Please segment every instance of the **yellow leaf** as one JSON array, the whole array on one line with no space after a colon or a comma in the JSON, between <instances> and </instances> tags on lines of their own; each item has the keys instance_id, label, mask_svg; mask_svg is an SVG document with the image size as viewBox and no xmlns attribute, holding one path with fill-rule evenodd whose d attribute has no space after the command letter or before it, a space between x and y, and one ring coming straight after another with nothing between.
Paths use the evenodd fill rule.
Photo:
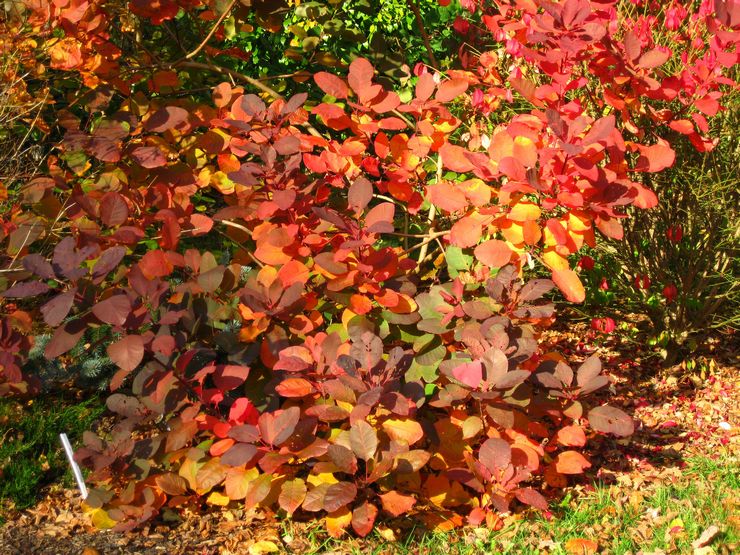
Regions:
<instances>
[{"instance_id":1,"label":"yellow leaf","mask_svg":"<svg viewBox=\"0 0 740 555\"><path fill-rule=\"evenodd\" d=\"M267 553L275 553L279 551L278 546L273 542L266 540L261 540L250 546L248 551L250 555L261 555Z\"/></svg>"},{"instance_id":2,"label":"yellow leaf","mask_svg":"<svg viewBox=\"0 0 740 555\"><path fill-rule=\"evenodd\" d=\"M542 255L542 259L545 265L553 271L558 270L562 270L569 268L568 259L554 250L550 248L546 248Z\"/></svg>"},{"instance_id":3,"label":"yellow leaf","mask_svg":"<svg viewBox=\"0 0 740 555\"><path fill-rule=\"evenodd\" d=\"M212 492L209 496L206 501L208 504L220 506L227 506L231 500L229 497L218 492Z\"/></svg>"},{"instance_id":4,"label":"yellow leaf","mask_svg":"<svg viewBox=\"0 0 740 555\"><path fill-rule=\"evenodd\" d=\"M324 472L322 473L309 475L306 479L308 483L314 486L318 486L322 484L331 484L338 483L339 480L335 477L333 473L329 472Z\"/></svg>"},{"instance_id":5,"label":"yellow leaf","mask_svg":"<svg viewBox=\"0 0 740 555\"><path fill-rule=\"evenodd\" d=\"M581 232L591 228L591 222L589 218L579 213L575 212L570 212L568 215L568 229L571 231Z\"/></svg>"},{"instance_id":6,"label":"yellow leaf","mask_svg":"<svg viewBox=\"0 0 740 555\"><path fill-rule=\"evenodd\" d=\"M535 221L539 219L541 212L539 206L530 202L517 202L511 209L508 215L508 219L521 222L526 221Z\"/></svg>"},{"instance_id":7,"label":"yellow leaf","mask_svg":"<svg viewBox=\"0 0 740 555\"><path fill-rule=\"evenodd\" d=\"M113 527L118 523L111 519L108 514L104 509L97 509L92 512L91 517L92 524L99 529L108 529Z\"/></svg>"},{"instance_id":8,"label":"yellow leaf","mask_svg":"<svg viewBox=\"0 0 740 555\"><path fill-rule=\"evenodd\" d=\"M327 531L331 537L338 538L345 534L345 529L350 525L352 518L352 513L346 506L334 512L327 514L325 519Z\"/></svg>"},{"instance_id":9,"label":"yellow leaf","mask_svg":"<svg viewBox=\"0 0 740 555\"><path fill-rule=\"evenodd\" d=\"M211 185L215 188L221 193L225 195L233 194L235 191L235 185L233 181L229 179L225 172L217 171L211 175Z\"/></svg>"},{"instance_id":10,"label":"yellow leaf","mask_svg":"<svg viewBox=\"0 0 740 555\"><path fill-rule=\"evenodd\" d=\"M513 157L520 161L525 167L534 167L537 163L538 156L537 155L537 148L534 142L527 137L519 136L514 138L513 153Z\"/></svg>"}]
</instances>

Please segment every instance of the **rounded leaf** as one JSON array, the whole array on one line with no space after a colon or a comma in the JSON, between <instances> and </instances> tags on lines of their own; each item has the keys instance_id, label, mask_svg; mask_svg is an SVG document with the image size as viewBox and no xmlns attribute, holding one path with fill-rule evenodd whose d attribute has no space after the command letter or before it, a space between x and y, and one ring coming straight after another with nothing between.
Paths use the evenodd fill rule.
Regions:
<instances>
[{"instance_id":1,"label":"rounded leaf","mask_svg":"<svg viewBox=\"0 0 740 555\"><path fill-rule=\"evenodd\" d=\"M606 405L597 407L590 410L588 414L588 418L591 428L599 432L612 434L617 436L624 437L631 436L634 432L634 422L632 418L620 409Z\"/></svg>"}]
</instances>

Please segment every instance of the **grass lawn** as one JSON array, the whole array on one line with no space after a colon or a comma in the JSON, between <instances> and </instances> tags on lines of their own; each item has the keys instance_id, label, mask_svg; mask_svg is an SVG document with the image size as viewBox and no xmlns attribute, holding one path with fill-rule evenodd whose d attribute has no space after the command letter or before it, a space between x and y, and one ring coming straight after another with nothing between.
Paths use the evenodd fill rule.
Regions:
<instances>
[{"instance_id":1,"label":"grass lawn","mask_svg":"<svg viewBox=\"0 0 740 555\"><path fill-rule=\"evenodd\" d=\"M59 440L59 433L66 432L74 444L104 410L103 402L96 397L81 401L73 401L57 396L41 396L36 400L23 403L7 399L0 399L0 524L4 519L4 514L11 509L21 509L32 506L39 500L42 488L51 483L60 481L70 487L74 486L74 480Z\"/></svg>"},{"instance_id":2,"label":"grass lawn","mask_svg":"<svg viewBox=\"0 0 740 555\"><path fill-rule=\"evenodd\" d=\"M393 532L381 530L363 541L328 539L319 527L307 530L288 524L283 527L282 540L292 551L312 553L355 553L359 554L412 553L470 554L491 553L532 554L544 553L563 554L586 553L691 553L694 549L691 544L713 525L719 528L711 540L711 546L697 553L735 553L740 542L740 467L737 461L726 456L714 460L704 457L687 458L685 469L667 473L663 480L633 490L634 484L610 485L598 484L586 491L568 494L553 510L549 519L537 513L509 516L501 530L493 532L483 528L451 532L426 532L416 528L393 544L383 537Z\"/></svg>"}]
</instances>

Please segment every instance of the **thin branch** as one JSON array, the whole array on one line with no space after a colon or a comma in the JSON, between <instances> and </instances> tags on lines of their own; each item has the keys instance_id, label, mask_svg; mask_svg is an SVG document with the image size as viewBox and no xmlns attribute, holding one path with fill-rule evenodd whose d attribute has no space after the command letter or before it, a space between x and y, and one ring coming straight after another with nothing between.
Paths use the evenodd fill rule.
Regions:
<instances>
[{"instance_id":1,"label":"thin branch","mask_svg":"<svg viewBox=\"0 0 740 555\"><path fill-rule=\"evenodd\" d=\"M414 14L418 28L428 54L431 66L435 69L439 69L439 65L437 61L431 46L430 38L425 28L417 0L408 0L408 4Z\"/></svg>"},{"instance_id":2,"label":"thin branch","mask_svg":"<svg viewBox=\"0 0 740 555\"><path fill-rule=\"evenodd\" d=\"M231 0L209 32L200 44L191 52L185 55L184 59L191 59L197 55L208 43L224 20L230 13L236 2L236 0Z\"/></svg>"},{"instance_id":3,"label":"thin branch","mask_svg":"<svg viewBox=\"0 0 740 555\"><path fill-rule=\"evenodd\" d=\"M435 228L436 208L434 204L430 204L428 215L428 218L430 222L430 226L429 233L432 234ZM438 153L437 162L436 183L440 183L442 175L442 158L441 153ZM428 249L428 242L423 245L418 257L419 266L426 256Z\"/></svg>"},{"instance_id":4,"label":"thin branch","mask_svg":"<svg viewBox=\"0 0 740 555\"><path fill-rule=\"evenodd\" d=\"M444 236L450 233L449 229L444 231L438 231L425 234L414 234L398 232L384 233L382 235L389 235L410 238L422 238L420 239L429 238L436 238Z\"/></svg>"},{"instance_id":5,"label":"thin branch","mask_svg":"<svg viewBox=\"0 0 740 555\"><path fill-rule=\"evenodd\" d=\"M252 237L252 231L248 228L236 222L235 222L228 220L217 220L221 223L227 226L232 227L236 229L238 229L246 233L251 237Z\"/></svg>"}]
</instances>

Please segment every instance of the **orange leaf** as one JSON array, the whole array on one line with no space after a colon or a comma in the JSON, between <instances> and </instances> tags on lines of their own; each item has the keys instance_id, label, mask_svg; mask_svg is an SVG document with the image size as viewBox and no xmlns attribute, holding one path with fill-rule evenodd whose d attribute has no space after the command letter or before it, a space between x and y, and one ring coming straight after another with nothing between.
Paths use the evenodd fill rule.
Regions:
<instances>
[{"instance_id":1,"label":"orange leaf","mask_svg":"<svg viewBox=\"0 0 740 555\"><path fill-rule=\"evenodd\" d=\"M410 511L416 503L416 499L410 495L404 495L396 491L390 491L387 493L379 495L381 499L383 509L393 517L397 517Z\"/></svg>"},{"instance_id":2,"label":"orange leaf","mask_svg":"<svg viewBox=\"0 0 740 555\"><path fill-rule=\"evenodd\" d=\"M580 426L573 425L567 426L561 429L557 433L556 438L559 443L566 446L573 446L577 447L584 446L586 442L586 438L583 430Z\"/></svg>"},{"instance_id":3,"label":"orange leaf","mask_svg":"<svg viewBox=\"0 0 740 555\"><path fill-rule=\"evenodd\" d=\"M349 307L353 312L357 314L362 315L366 314L371 311L373 307L371 301L366 296L358 294L353 294L350 298L350 302Z\"/></svg>"},{"instance_id":4,"label":"orange leaf","mask_svg":"<svg viewBox=\"0 0 740 555\"><path fill-rule=\"evenodd\" d=\"M69 70L78 66L82 63L82 54L80 44L75 38L67 37L58 41L49 49L49 53L51 60L51 67L55 69Z\"/></svg>"},{"instance_id":5,"label":"orange leaf","mask_svg":"<svg viewBox=\"0 0 740 555\"><path fill-rule=\"evenodd\" d=\"M536 144L532 140L527 137L519 136L514 138L513 153L513 157L519 160L525 167L534 167L537 163L538 157Z\"/></svg>"},{"instance_id":6,"label":"orange leaf","mask_svg":"<svg viewBox=\"0 0 740 555\"><path fill-rule=\"evenodd\" d=\"M560 269L553 271L552 278L557 287L562 291L566 299L571 302L580 303L585 300L585 289L578 276L574 271L568 268L569 269Z\"/></svg>"},{"instance_id":7,"label":"orange leaf","mask_svg":"<svg viewBox=\"0 0 740 555\"><path fill-rule=\"evenodd\" d=\"M477 244L481 235L481 222L471 217L463 217L455 223L452 227L449 235L451 244L463 248L471 247Z\"/></svg>"},{"instance_id":8,"label":"orange leaf","mask_svg":"<svg viewBox=\"0 0 740 555\"><path fill-rule=\"evenodd\" d=\"M486 241L475 248L474 253L477 259L486 265L492 268L500 268L508 263L511 259L512 251L504 241L494 239Z\"/></svg>"},{"instance_id":9,"label":"orange leaf","mask_svg":"<svg viewBox=\"0 0 740 555\"><path fill-rule=\"evenodd\" d=\"M277 385L275 389L278 394L284 397L293 398L297 398L304 397L313 393L315 390L312 384L308 381L302 378L287 378Z\"/></svg>"},{"instance_id":10,"label":"orange leaf","mask_svg":"<svg viewBox=\"0 0 740 555\"><path fill-rule=\"evenodd\" d=\"M382 427L386 434L395 441L405 441L408 445L412 445L422 439L424 434L420 424L416 421L411 419L390 419L383 422Z\"/></svg>"},{"instance_id":11,"label":"orange leaf","mask_svg":"<svg viewBox=\"0 0 740 555\"><path fill-rule=\"evenodd\" d=\"M566 451L557 455L554 461L555 469L562 474L579 474L583 473L585 469L591 467L591 464L582 454L575 451Z\"/></svg>"},{"instance_id":12,"label":"orange leaf","mask_svg":"<svg viewBox=\"0 0 740 555\"><path fill-rule=\"evenodd\" d=\"M211 447L209 451L210 455L216 457L220 456L236 443L234 439L228 438L217 441Z\"/></svg>"},{"instance_id":13,"label":"orange leaf","mask_svg":"<svg viewBox=\"0 0 740 555\"><path fill-rule=\"evenodd\" d=\"M597 553L598 545L596 541L580 538L566 540L565 547L566 552L570 555L592 555Z\"/></svg>"}]
</instances>

